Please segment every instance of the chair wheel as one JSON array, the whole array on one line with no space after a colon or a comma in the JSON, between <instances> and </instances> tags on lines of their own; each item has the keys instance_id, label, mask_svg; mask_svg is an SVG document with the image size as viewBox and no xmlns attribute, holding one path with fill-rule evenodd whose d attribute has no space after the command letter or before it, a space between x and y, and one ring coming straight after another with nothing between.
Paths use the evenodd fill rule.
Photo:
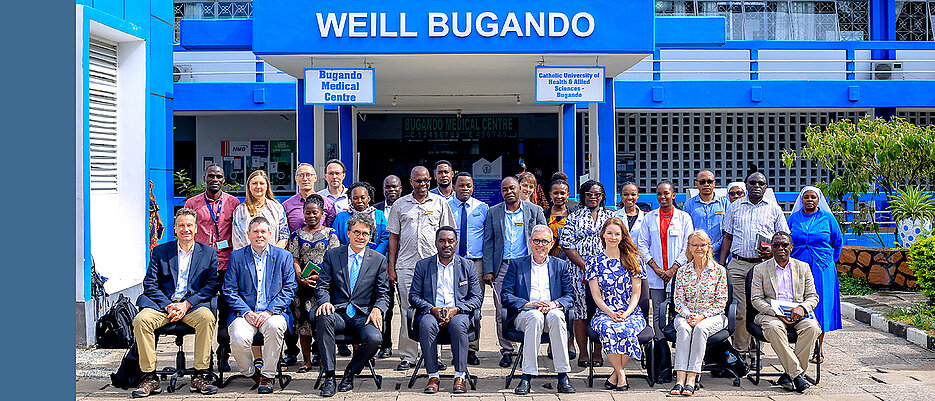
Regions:
<instances>
[{"instance_id":1,"label":"chair wheel","mask_svg":"<svg viewBox=\"0 0 935 401\"><path fill-rule=\"evenodd\" d=\"M740 386L740 380L741 379L737 378L733 380L733 386L738 387Z\"/></svg>"}]
</instances>

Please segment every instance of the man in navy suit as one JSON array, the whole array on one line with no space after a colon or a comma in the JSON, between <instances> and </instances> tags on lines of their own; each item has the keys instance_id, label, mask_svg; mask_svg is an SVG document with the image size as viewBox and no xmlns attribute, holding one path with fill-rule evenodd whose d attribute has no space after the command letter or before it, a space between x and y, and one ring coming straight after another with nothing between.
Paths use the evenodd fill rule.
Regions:
<instances>
[{"instance_id":1,"label":"man in navy suit","mask_svg":"<svg viewBox=\"0 0 935 401\"><path fill-rule=\"evenodd\" d=\"M450 335L455 369L455 376L452 391L457 394L466 392L465 382L468 348L468 333L471 311L481 307L483 300L478 277L473 262L454 253L458 245L455 227L443 226L436 231L436 255L425 258L416 263L411 288L409 292L409 302L417 311L414 322L419 328L420 343L429 379L424 393L437 393L439 384L437 346L436 338L441 327L446 327Z\"/></svg>"},{"instance_id":2,"label":"man in navy suit","mask_svg":"<svg viewBox=\"0 0 935 401\"><path fill-rule=\"evenodd\" d=\"M273 393L273 380L282 350L287 324L285 314L294 297L296 289L295 273L292 254L283 249L269 244L271 234L268 220L260 215L252 219L247 227L250 245L232 252L222 291L230 307L228 331L230 335L232 355L244 376L252 377L258 384L258 392L262 394ZM264 339L262 371L254 367L251 345L257 332L262 333Z\"/></svg>"},{"instance_id":3,"label":"man in navy suit","mask_svg":"<svg viewBox=\"0 0 935 401\"><path fill-rule=\"evenodd\" d=\"M350 217L347 224L348 245L328 250L324 255L315 296L319 305L315 318L324 378L320 395L327 397L335 395L335 332L356 333L361 344L354 353L346 369L337 390L343 392L353 390L353 379L376 354L383 340L383 316L389 305L389 288L387 258L367 245L374 232L375 223L370 214L359 213Z\"/></svg>"},{"instance_id":4,"label":"man in navy suit","mask_svg":"<svg viewBox=\"0 0 935 401\"><path fill-rule=\"evenodd\" d=\"M548 224L540 206L519 199L520 184L514 177L507 177L501 181L502 202L489 208L484 224L483 237L483 282L494 287L495 314L497 325L497 331L502 357L499 363L500 367L509 367L512 363L513 344L502 336L503 318L500 314L502 303L501 291L504 277L511 260L528 256L527 241L531 237L532 227L539 224Z\"/></svg>"},{"instance_id":5,"label":"man in navy suit","mask_svg":"<svg viewBox=\"0 0 935 401\"><path fill-rule=\"evenodd\" d=\"M161 389L158 379L153 373L156 369L155 330L170 323L179 321L194 328L196 333L194 348L195 355L194 366L199 372L190 382L191 390L207 394L217 393L217 388L208 377L213 333L216 326L215 316L210 309L210 301L217 294L220 285L217 271L218 261L216 250L211 247L195 242L194 237L197 230L197 213L191 208L182 208L176 214L174 227L176 240L157 246L152 250L150 263L143 284L143 292L136 301L140 311L133 320L135 338L139 352L139 363L141 371L145 373L145 378L138 388L132 392L132 398L138 398L160 393Z\"/></svg>"},{"instance_id":6,"label":"man in navy suit","mask_svg":"<svg viewBox=\"0 0 935 401\"><path fill-rule=\"evenodd\" d=\"M535 225L528 243L532 255L512 260L504 279L502 291L502 301L508 312L504 326L508 327L514 322L517 329L524 332L523 375L515 391L516 394L524 395L529 393L531 377L538 374L537 356L543 330L548 333L552 349L553 362L555 370L558 374L558 393L574 393L575 389L570 383L567 374L570 370L567 348L568 335L565 311L573 306L573 291L571 274L567 270L567 262L548 255L554 241L551 229L545 225Z\"/></svg>"}]
</instances>

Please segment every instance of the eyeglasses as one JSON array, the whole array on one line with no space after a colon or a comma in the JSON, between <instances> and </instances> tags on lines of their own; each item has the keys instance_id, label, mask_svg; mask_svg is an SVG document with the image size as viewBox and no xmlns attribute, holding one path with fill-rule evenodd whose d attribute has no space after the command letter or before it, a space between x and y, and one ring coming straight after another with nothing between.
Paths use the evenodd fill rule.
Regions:
<instances>
[{"instance_id":1,"label":"eyeglasses","mask_svg":"<svg viewBox=\"0 0 935 401\"><path fill-rule=\"evenodd\" d=\"M551 244L552 240L546 239L538 239L534 238L530 240L533 244L540 246Z\"/></svg>"},{"instance_id":2,"label":"eyeglasses","mask_svg":"<svg viewBox=\"0 0 935 401\"><path fill-rule=\"evenodd\" d=\"M430 183L431 179L412 179L412 181L418 184L421 184Z\"/></svg>"},{"instance_id":3,"label":"eyeglasses","mask_svg":"<svg viewBox=\"0 0 935 401\"><path fill-rule=\"evenodd\" d=\"M370 232L366 231L365 231L354 230L350 233L357 237L368 237L372 234Z\"/></svg>"},{"instance_id":4,"label":"eyeglasses","mask_svg":"<svg viewBox=\"0 0 935 401\"><path fill-rule=\"evenodd\" d=\"M787 242L783 243L773 243L770 245L774 248L788 248L792 246L792 244Z\"/></svg>"},{"instance_id":5,"label":"eyeglasses","mask_svg":"<svg viewBox=\"0 0 935 401\"><path fill-rule=\"evenodd\" d=\"M690 244L691 247L698 248L704 248L710 246L707 244Z\"/></svg>"},{"instance_id":6,"label":"eyeglasses","mask_svg":"<svg viewBox=\"0 0 935 401\"><path fill-rule=\"evenodd\" d=\"M331 171L333 172L327 172L326 175L334 176L338 176L344 174L344 172L337 172Z\"/></svg>"},{"instance_id":7,"label":"eyeglasses","mask_svg":"<svg viewBox=\"0 0 935 401\"><path fill-rule=\"evenodd\" d=\"M583 196L587 197L597 198L603 195L603 193L599 192L585 192Z\"/></svg>"},{"instance_id":8,"label":"eyeglasses","mask_svg":"<svg viewBox=\"0 0 935 401\"><path fill-rule=\"evenodd\" d=\"M300 173L302 174L297 174L296 176L301 179L310 179L313 177L315 177L315 175L311 173Z\"/></svg>"},{"instance_id":9,"label":"eyeglasses","mask_svg":"<svg viewBox=\"0 0 935 401\"><path fill-rule=\"evenodd\" d=\"M701 180L697 180L695 181L701 184L704 185L714 184L715 182L715 180L711 179L705 179Z\"/></svg>"}]
</instances>

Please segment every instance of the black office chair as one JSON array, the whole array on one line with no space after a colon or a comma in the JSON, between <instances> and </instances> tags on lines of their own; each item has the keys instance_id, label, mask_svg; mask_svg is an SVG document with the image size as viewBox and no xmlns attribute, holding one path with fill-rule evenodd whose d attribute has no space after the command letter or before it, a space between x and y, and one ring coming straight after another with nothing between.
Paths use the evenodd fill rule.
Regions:
<instances>
[{"instance_id":1,"label":"black office chair","mask_svg":"<svg viewBox=\"0 0 935 401\"><path fill-rule=\"evenodd\" d=\"M185 354L182 348L183 344L184 336L196 334L195 329L180 321L168 323L154 331L156 344L160 336L175 336L175 343L178 348L175 367L166 367L153 373L160 376L162 380L169 380L169 384L166 389L170 394L178 388L176 385L179 378L186 376L192 377L198 372L193 368L186 368ZM216 319L217 311L217 295L215 295L210 302L210 309ZM213 349L211 352L211 364L209 367L209 371L213 369L214 359Z\"/></svg>"},{"instance_id":2,"label":"black office chair","mask_svg":"<svg viewBox=\"0 0 935 401\"><path fill-rule=\"evenodd\" d=\"M651 300L649 286L647 279L642 279L639 306L646 322L646 326L638 335L638 342L643 348L643 359L640 364L646 371L645 378L651 388L655 385L654 368L655 370L654 351L654 332L650 315L649 313ZM600 344L599 334L592 330L590 323L587 327L589 355L593 355L596 344ZM611 375L595 375L593 364L589 364L588 373L588 386L593 387L594 378L609 378Z\"/></svg>"},{"instance_id":3,"label":"black office chair","mask_svg":"<svg viewBox=\"0 0 935 401\"><path fill-rule=\"evenodd\" d=\"M480 309L473 309L471 313L470 325L468 329L468 342L474 341L478 339L480 335L481 313ZM406 315L408 338L418 343L420 342L419 331L418 325L414 321L416 313L416 309L410 306ZM421 368L424 360L424 356L421 352L416 364L408 384L408 388L412 388L417 379L428 377L428 374L418 374ZM451 338L447 329L441 328L436 339L437 345L451 345ZM477 377L470 374L468 366L466 366L465 373L472 391L476 389ZM453 374L449 375L440 375L440 377L449 378L453 378Z\"/></svg>"},{"instance_id":4,"label":"black office chair","mask_svg":"<svg viewBox=\"0 0 935 401\"><path fill-rule=\"evenodd\" d=\"M781 376L783 373L762 373L762 343L769 343L763 334L761 326L755 323L754 319L758 312L752 305L751 296L751 291L753 276L753 270L752 267L745 277L746 301L746 327L752 338L755 351L750 353L752 367L753 372L746 376L755 385L759 384L760 377L774 377ZM807 374L804 374L805 379L815 385L819 384L821 371L820 367L822 362L819 358L815 364L816 374L814 379ZM794 330L787 330L787 336L790 344L795 345L797 338L797 332ZM816 350L819 345L818 339L816 341Z\"/></svg>"},{"instance_id":5,"label":"black office chair","mask_svg":"<svg viewBox=\"0 0 935 401\"><path fill-rule=\"evenodd\" d=\"M348 330L342 331L335 330L335 345L345 345L352 346L361 342L359 335L349 328L345 328ZM367 378L372 378L377 388L381 390L383 377L375 372L374 359L368 359L367 364L370 371L370 376L358 375L356 377ZM324 372L324 363L320 363L319 373L314 386L314 389L319 389ZM340 379L343 378L343 372L339 377L336 373L336 379ZM389 330L390 328L385 326L385 320L384 322L384 330ZM334 312L338 314L343 312Z\"/></svg>"},{"instance_id":6,"label":"black office chair","mask_svg":"<svg viewBox=\"0 0 935 401\"><path fill-rule=\"evenodd\" d=\"M506 378L505 384L505 388L509 388L511 382L515 375L515 371L523 358L523 351L525 346L524 342L524 332L517 329L514 321L509 325L503 327L503 334L504 338L510 341L519 343L518 356L514 359L511 371ZM569 317L570 309L564 309L567 326L567 332L569 337L573 336L573 320ZM543 331L539 344L550 344L550 340L549 333ZM500 311L504 321L508 315L508 309L504 307ZM540 377L553 377L557 378L557 374L540 375Z\"/></svg>"},{"instance_id":7,"label":"black office chair","mask_svg":"<svg viewBox=\"0 0 935 401\"><path fill-rule=\"evenodd\" d=\"M706 356L712 350L726 345L730 346L730 338L735 329L736 321L736 310L738 302L733 296L732 278L727 273L727 284L728 290L727 297L728 301L725 307L724 312L728 320L727 326L721 330L708 337L706 344ZM747 372L738 372L716 363L707 363L702 365L702 371L708 371L734 377L733 386L740 386L740 377ZM674 320L678 315L675 309L674 298L674 290L669 297L660 304L660 309L666 311L665 322L659 322L659 327L664 327L668 324L673 324ZM676 341L676 332L664 333L666 340L674 344ZM696 380L696 388L701 388L701 375L699 374Z\"/></svg>"}]
</instances>

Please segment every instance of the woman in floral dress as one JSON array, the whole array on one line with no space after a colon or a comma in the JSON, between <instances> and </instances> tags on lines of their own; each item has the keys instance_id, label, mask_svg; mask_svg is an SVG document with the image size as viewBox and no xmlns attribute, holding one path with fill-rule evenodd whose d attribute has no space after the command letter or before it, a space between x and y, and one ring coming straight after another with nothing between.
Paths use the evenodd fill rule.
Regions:
<instances>
[{"instance_id":1,"label":"woman in floral dress","mask_svg":"<svg viewBox=\"0 0 935 401\"><path fill-rule=\"evenodd\" d=\"M591 322L591 328L598 333L603 348L615 372L604 383L605 389L628 390L624 367L631 357L641 359L642 353L637 336L646 327L646 321L638 304L641 291L641 282L646 276L639 263L639 252L627 233L626 223L617 217L612 217L605 222L600 232L600 236L605 251L588 259L586 276L597 310Z\"/></svg>"}]
</instances>

